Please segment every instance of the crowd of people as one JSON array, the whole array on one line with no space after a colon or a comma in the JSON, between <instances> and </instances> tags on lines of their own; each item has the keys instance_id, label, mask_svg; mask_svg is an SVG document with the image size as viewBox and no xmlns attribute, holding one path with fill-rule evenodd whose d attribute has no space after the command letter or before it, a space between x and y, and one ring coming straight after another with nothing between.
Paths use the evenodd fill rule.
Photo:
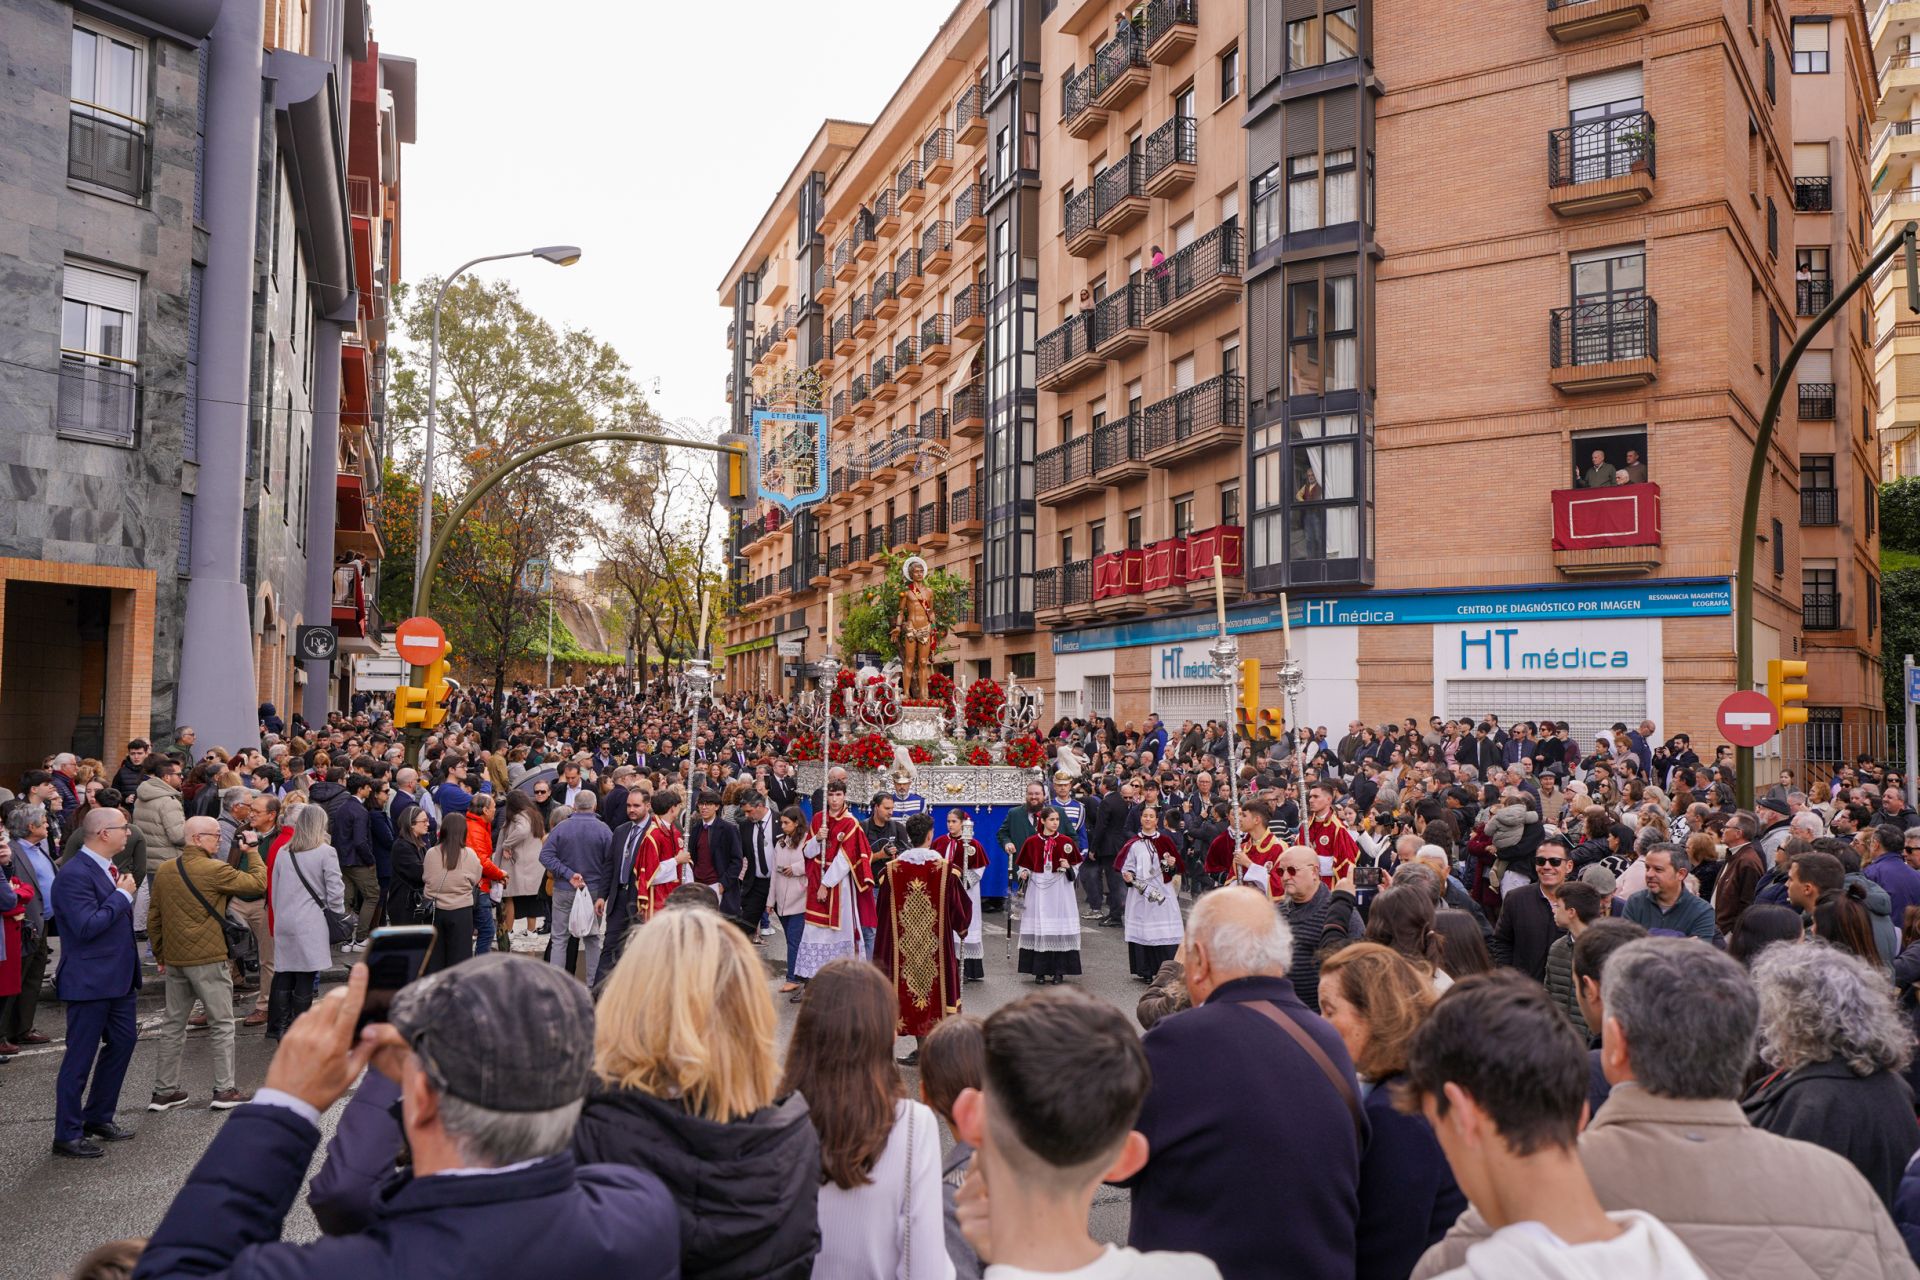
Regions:
<instances>
[{"instance_id":1,"label":"crowd of people","mask_svg":"<svg viewBox=\"0 0 1920 1280\"><path fill-rule=\"evenodd\" d=\"M861 796L838 767L800 783L793 709L747 696L713 700L694 718L664 688L607 680L461 699L411 768L379 706L267 730L258 750L133 742L119 766L55 755L0 806L12 838L0 874L0 1056L51 1039L38 1023L50 953L67 1030L52 1151L88 1160L135 1136L116 1116L147 974L164 987L152 1112L188 1105L180 1062L203 1026L225 1127L150 1240L102 1246L89 1275L390 1272L434 1249L434 1272L489 1274L533 1251L558 1274L1075 1277L1914 1276L1920 1243L1914 1048L1920 1005L1920 824L1896 775L1867 759L1804 781L1782 770L1739 810L1730 759L1625 722L1583 745L1565 722L1431 719L1231 746L1222 724L1058 722L1023 803L1000 815L928 803L907 771ZM433 925L427 974L363 1031L364 969L319 995L385 922ZM1080 990L1083 929L1118 928L1140 994L1133 1021ZM1029 993L980 1020L963 1006L987 966L981 917L1007 911ZM323 1238L278 1244L331 1106L351 1093L308 1192ZM1129 1189L1129 1249L1095 1243L1088 1210L1101 1183ZM236 1026L280 1041L257 1092L234 1078ZM780 997L800 1006L784 1053L776 1037ZM1248 1214L1249 1187L1278 1212Z\"/></svg>"}]
</instances>

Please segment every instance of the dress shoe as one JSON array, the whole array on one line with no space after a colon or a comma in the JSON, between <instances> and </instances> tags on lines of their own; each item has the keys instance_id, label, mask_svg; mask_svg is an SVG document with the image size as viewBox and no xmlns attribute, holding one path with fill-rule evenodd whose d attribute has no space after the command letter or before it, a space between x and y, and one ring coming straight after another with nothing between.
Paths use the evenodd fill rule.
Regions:
<instances>
[{"instance_id":1,"label":"dress shoe","mask_svg":"<svg viewBox=\"0 0 1920 1280\"><path fill-rule=\"evenodd\" d=\"M248 1027L262 1026L266 1024L268 1017L266 1010L256 1008L241 1021L240 1025Z\"/></svg>"},{"instance_id":2,"label":"dress shoe","mask_svg":"<svg viewBox=\"0 0 1920 1280\"><path fill-rule=\"evenodd\" d=\"M68 1141L56 1140L52 1144L52 1153L57 1156L76 1159L101 1158L105 1149L83 1137L81 1139Z\"/></svg>"},{"instance_id":3,"label":"dress shoe","mask_svg":"<svg viewBox=\"0 0 1920 1280\"><path fill-rule=\"evenodd\" d=\"M193 1030L205 1030L208 1026L207 1016L204 1012L192 1015L188 1021L188 1029Z\"/></svg>"},{"instance_id":4,"label":"dress shoe","mask_svg":"<svg viewBox=\"0 0 1920 1280\"><path fill-rule=\"evenodd\" d=\"M898 1064L904 1066L917 1066L920 1058L919 1050L916 1048L905 1055L898 1057L897 1060Z\"/></svg>"},{"instance_id":5,"label":"dress shoe","mask_svg":"<svg viewBox=\"0 0 1920 1280\"><path fill-rule=\"evenodd\" d=\"M115 1142L135 1139L135 1132L124 1128L111 1121L99 1124L88 1124L83 1127L85 1136L107 1142Z\"/></svg>"},{"instance_id":6,"label":"dress shoe","mask_svg":"<svg viewBox=\"0 0 1920 1280\"><path fill-rule=\"evenodd\" d=\"M20 1050L19 1046L10 1042L0 1041L0 1059L9 1058L17 1054Z\"/></svg>"},{"instance_id":7,"label":"dress shoe","mask_svg":"<svg viewBox=\"0 0 1920 1280\"><path fill-rule=\"evenodd\" d=\"M50 1043L50 1037L36 1030L31 1030L19 1041L23 1045L38 1045Z\"/></svg>"}]
</instances>

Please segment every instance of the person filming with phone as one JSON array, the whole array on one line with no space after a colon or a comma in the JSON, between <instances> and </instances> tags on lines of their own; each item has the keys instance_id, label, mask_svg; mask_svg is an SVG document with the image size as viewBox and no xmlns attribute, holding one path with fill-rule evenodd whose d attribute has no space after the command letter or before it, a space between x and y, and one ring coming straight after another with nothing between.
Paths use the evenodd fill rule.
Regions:
<instances>
[{"instance_id":1,"label":"person filming with phone","mask_svg":"<svg viewBox=\"0 0 1920 1280\"><path fill-rule=\"evenodd\" d=\"M393 995L388 1020L360 1027L370 967L356 965L346 985L319 1001L288 1030L254 1100L232 1112L147 1243L135 1277L270 1275L285 1277L444 1275L470 1280L521 1276L537 1251L543 1275L557 1279L611 1275L662 1280L678 1273L680 1227L671 1195L655 1175L629 1165L577 1164L569 1150L592 1070L594 1012L586 989L555 967L497 951L408 984ZM363 1181L364 1216L350 1230L299 1244L279 1238L321 1137L321 1117L371 1065L363 1090L379 1085L398 1098L399 1129L411 1158L406 1170L395 1170L396 1143L342 1174L331 1157L325 1174Z\"/></svg>"}]
</instances>

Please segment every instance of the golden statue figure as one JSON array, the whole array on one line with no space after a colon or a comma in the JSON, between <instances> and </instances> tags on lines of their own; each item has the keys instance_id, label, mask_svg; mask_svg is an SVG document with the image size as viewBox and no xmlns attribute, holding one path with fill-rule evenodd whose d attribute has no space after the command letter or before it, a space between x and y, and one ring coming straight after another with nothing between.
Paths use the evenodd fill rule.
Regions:
<instances>
[{"instance_id":1,"label":"golden statue figure","mask_svg":"<svg viewBox=\"0 0 1920 1280\"><path fill-rule=\"evenodd\" d=\"M899 608L891 633L897 647L901 664L902 698L922 702L928 698L935 657L941 638L937 629L933 594L925 581L928 571L925 561L920 556L912 556L902 566L906 581L901 590Z\"/></svg>"}]
</instances>

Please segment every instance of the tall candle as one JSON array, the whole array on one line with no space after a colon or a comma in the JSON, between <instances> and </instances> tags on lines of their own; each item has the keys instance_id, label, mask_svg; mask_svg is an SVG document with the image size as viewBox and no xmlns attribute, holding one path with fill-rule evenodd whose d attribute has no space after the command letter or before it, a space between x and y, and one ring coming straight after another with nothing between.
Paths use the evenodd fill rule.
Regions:
<instances>
[{"instance_id":1,"label":"tall candle","mask_svg":"<svg viewBox=\"0 0 1920 1280\"><path fill-rule=\"evenodd\" d=\"M825 644L826 651L830 653L833 648L833 596L831 592L826 595L825 609L826 613L825 628L826 639Z\"/></svg>"},{"instance_id":2,"label":"tall candle","mask_svg":"<svg viewBox=\"0 0 1920 1280\"><path fill-rule=\"evenodd\" d=\"M1217 553L1213 559L1213 566L1215 585L1217 619L1220 634L1225 636L1227 629L1225 607L1223 566L1222 559Z\"/></svg>"},{"instance_id":3,"label":"tall candle","mask_svg":"<svg viewBox=\"0 0 1920 1280\"><path fill-rule=\"evenodd\" d=\"M707 649L708 615L711 599L710 594L702 590L700 597L701 608L699 629L696 635L696 654L705 653Z\"/></svg>"},{"instance_id":4,"label":"tall candle","mask_svg":"<svg viewBox=\"0 0 1920 1280\"><path fill-rule=\"evenodd\" d=\"M1283 652L1290 655L1290 608L1287 593L1281 592L1281 599L1283 626Z\"/></svg>"}]
</instances>

